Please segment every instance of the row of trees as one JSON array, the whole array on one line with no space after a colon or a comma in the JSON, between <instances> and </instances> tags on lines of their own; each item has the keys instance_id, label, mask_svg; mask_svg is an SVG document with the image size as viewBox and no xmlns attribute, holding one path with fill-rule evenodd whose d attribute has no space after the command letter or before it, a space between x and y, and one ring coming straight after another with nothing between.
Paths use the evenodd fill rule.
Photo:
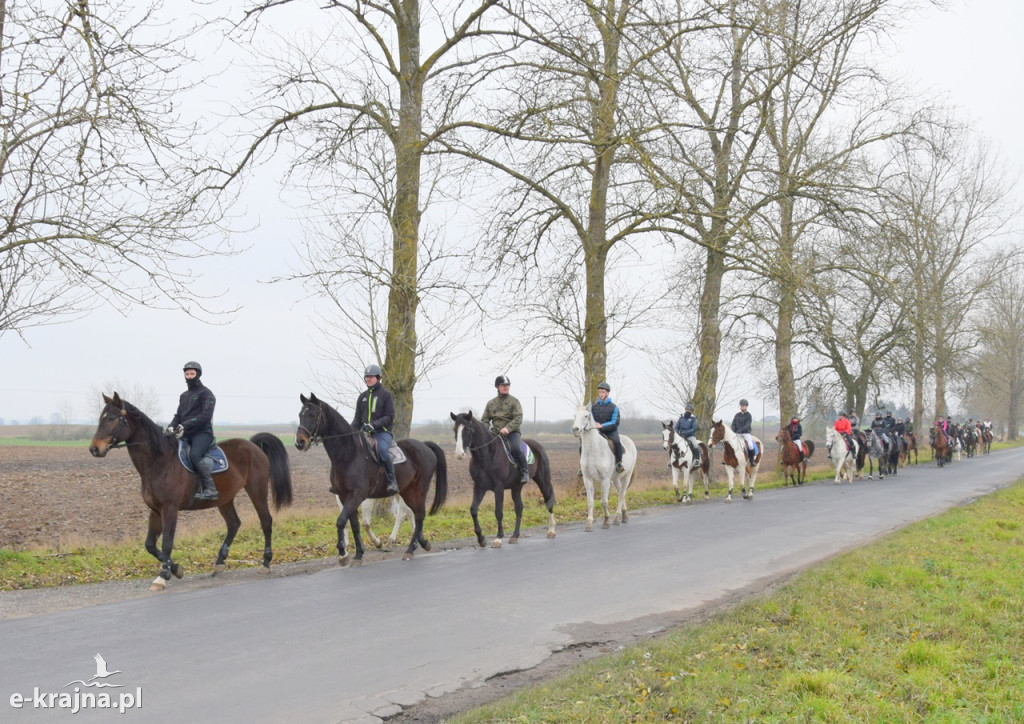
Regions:
<instances>
[{"instance_id":1,"label":"row of trees","mask_svg":"<svg viewBox=\"0 0 1024 724\"><path fill-rule=\"evenodd\" d=\"M472 326L511 321L532 338L519 352L576 381L587 398L615 366L609 351L633 345L674 361L663 374L676 404L692 398L703 421L716 410L728 359L737 359L775 392L783 419L821 399L863 412L883 390L909 388L918 427L928 409L944 413L949 393L989 395L1014 417L1020 402L1021 355L1007 347L1024 335L1005 305L1019 296L1015 246L992 243L1014 232L1010 187L989 154L942 109L900 93L872 60L913 3L884 0L470 0L422 5L416 0L248 1L226 32L255 74L252 97L236 114L249 129L217 153L221 163L200 163L195 130L171 125L176 88L166 81L194 29L152 42L151 13L116 7L114 1L64 0L55 16L43 2L0 0L0 68L5 146L0 161L5 229L0 240L0 333L82 312L96 298L176 304L195 314L184 258L230 250L222 245L195 246L263 160L285 155L289 190L308 204L298 277L332 306L335 354L355 366L370 356L382 360L404 435L411 424L416 383L458 348ZM293 24L300 10L310 22L286 37L275 31L285 13Z\"/></svg>"}]
</instances>

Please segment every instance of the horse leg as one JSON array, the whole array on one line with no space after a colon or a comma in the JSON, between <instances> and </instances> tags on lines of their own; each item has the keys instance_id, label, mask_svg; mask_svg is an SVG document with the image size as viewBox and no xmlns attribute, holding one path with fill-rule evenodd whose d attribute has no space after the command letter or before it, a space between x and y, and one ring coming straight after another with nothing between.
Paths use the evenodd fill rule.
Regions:
<instances>
[{"instance_id":1,"label":"horse leg","mask_svg":"<svg viewBox=\"0 0 1024 724\"><path fill-rule=\"evenodd\" d=\"M420 506L414 513L414 530L408 547L403 555L403 560L412 560L417 542L419 542L425 550L429 551L430 548L423 535L423 524L425 516L425 506Z\"/></svg>"},{"instance_id":2,"label":"horse leg","mask_svg":"<svg viewBox=\"0 0 1024 724\"><path fill-rule=\"evenodd\" d=\"M400 535L400 529L402 524L407 517L414 527L414 513L401 496L395 496L391 507L394 520L394 524L393 529L387 540L388 547L395 545L399 541ZM429 550L429 545L425 545L421 539L420 544L424 546L425 550Z\"/></svg>"},{"instance_id":3,"label":"horse leg","mask_svg":"<svg viewBox=\"0 0 1024 724\"><path fill-rule=\"evenodd\" d=\"M522 493L522 485L517 485L511 489L511 492L516 516L515 529L509 541L510 545L518 543L520 532L521 522L523 510Z\"/></svg>"},{"instance_id":4,"label":"horse leg","mask_svg":"<svg viewBox=\"0 0 1024 724\"><path fill-rule=\"evenodd\" d=\"M225 561L228 556L230 547L241 525L241 522L234 504L233 499L218 508L218 509L227 526L227 533L219 550L214 569L213 576L224 571L225 567Z\"/></svg>"},{"instance_id":5,"label":"horse leg","mask_svg":"<svg viewBox=\"0 0 1024 724\"><path fill-rule=\"evenodd\" d=\"M344 567L352 563L357 565L361 564L364 551L362 539L360 534L357 510L359 503L352 503L356 496L352 494L344 504L336 522L338 534L337 538L338 560L340 566ZM354 559L350 560L346 549L345 530L346 525L351 525L353 538L355 546L355 554Z\"/></svg>"},{"instance_id":6,"label":"horse leg","mask_svg":"<svg viewBox=\"0 0 1024 724\"><path fill-rule=\"evenodd\" d=\"M684 492L681 496L679 490L677 483L678 473L678 469L673 466L673 484L676 493L677 501L687 503L691 502L692 483L691 478L691 474L688 465L683 471L683 484Z\"/></svg>"},{"instance_id":7,"label":"horse leg","mask_svg":"<svg viewBox=\"0 0 1024 724\"><path fill-rule=\"evenodd\" d=\"M728 491L724 502L732 502L732 495L734 484L734 477L735 471L732 466L727 464L725 467L728 480Z\"/></svg>"},{"instance_id":8,"label":"horse leg","mask_svg":"<svg viewBox=\"0 0 1024 724\"><path fill-rule=\"evenodd\" d=\"M670 463L670 467L672 476L672 483L677 502L683 502L685 496L681 495L678 484L679 468L678 468ZM686 476L684 472L684 485L685 487Z\"/></svg>"},{"instance_id":9,"label":"horse leg","mask_svg":"<svg viewBox=\"0 0 1024 724\"><path fill-rule=\"evenodd\" d=\"M183 577L183 568L174 562L171 556L176 528L178 509L173 506L166 506L160 511L162 528L162 543L159 558L162 564L160 573L150 586L151 591L163 591L172 574L179 579Z\"/></svg>"},{"instance_id":10,"label":"horse leg","mask_svg":"<svg viewBox=\"0 0 1024 724\"><path fill-rule=\"evenodd\" d=\"M757 463L751 467L749 474L749 482L745 491L744 498L748 500L753 500L755 484L759 468L759 463Z\"/></svg>"},{"instance_id":11,"label":"horse leg","mask_svg":"<svg viewBox=\"0 0 1024 724\"><path fill-rule=\"evenodd\" d=\"M495 499L495 505L494 510L497 523L497 533L496 537L491 544L491 548L498 548L502 547L504 538L503 521L504 488L500 481L496 483L493 491ZM518 476L518 469L516 473Z\"/></svg>"},{"instance_id":12,"label":"horse leg","mask_svg":"<svg viewBox=\"0 0 1024 724\"><path fill-rule=\"evenodd\" d=\"M273 557L272 546L272 538L273 518L271 514L266 493L258 498L251 493L249 493L250 499L258 516L264 537L263 565L258 572L262 574L269 573L270 569L270 564Z\"/></svg>"},{"instance_id":13,"label":"horse leg","mask_svg":"<svg viewBox=\"0 0 1024 724\"><path fill-rule=\"evenodd\" d=\"M594 483L592 478L590 477L589 472L585 471L583 478L587 499L587 508L588 512L587 521L585 528L586 532L593 532L594 510Z\"/></svg>"},{"instance_id":14,"label":"horse leg","mask_svg":"<svg viewBox=\"0 0 1024 724\"><path fill-rule=\"evenodd\" d=\"M161 552L157 549L156 541L162 532L162 519L159 511L151 510L149 516L147 535L145 541L145 549L162 564Z\"/></svg>"},{"instance_id":15,"label":"horse leg","mask_svg":"<svg viewBox=\"0 0 1024 724\"><path fill-rule=\"evenodd\" d=\"M361 503L359 508L361 517L362 525L370 542L375 548L380 549L383 547L383 543L379 537L372 531L372 514L375 503L374 499L368 498Z\"/></svg>"},{"instance_id":16,"label":"horse leg","mask_svg":"<svg viewBox=\"0 0 1024 724\"><path fill-rule=\"evenodd\" d=\"M478 516L478 510L483 496L487 490L480 485L475 483L474 488L473 497L470 510L474 526L474 530L479 547L484 547L485 541L479 521Z\"/></svg>"},{"instance_id":17,"label":"horse leg","mask_svg":"<svg viewBox=\"0 0 1024 724\"><path fill-rule=\"evenodd\" d=\"M611 482L607 477L601 480L601 494L603 518L603 523L602 528L607 529L611 527L610 518L609 505L608 505Z\"/></svg>"}]
</instances>

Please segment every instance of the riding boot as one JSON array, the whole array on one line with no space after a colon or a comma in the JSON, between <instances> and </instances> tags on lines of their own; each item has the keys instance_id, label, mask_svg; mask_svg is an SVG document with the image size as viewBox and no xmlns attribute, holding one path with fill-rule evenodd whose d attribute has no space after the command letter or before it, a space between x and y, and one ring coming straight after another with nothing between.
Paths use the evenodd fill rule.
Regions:
<instances>
[{"instance_id":1,"label":"riding boot","mask_svg":"<svg viewBox=\"0 0 1024 724\"><path fill-rule=\"evenodd\" d=\"M528 467L524 467L519 469L521 474L520 482L524 484L529 482L530 478L529 471Z\"/></svg>"},{"instance_id":2,"label":"riding boot","mask_svg":"<svg viewBox=\"0 0 1024 724\"><path fill-rule=\"evenodd\" d=\"M197 477L198 491L195 496L195 500L206 501L214 501L218 499L218 492L212 478L212 468L206 457L203 457L197 465Z\"/></svg>"},{"instance_id":3,"label":"riding boot","mask_svg":"<svg viewBox=\"0 0 1024 724\"><path fill-rule=\"evenodd\" d=\"M388 483L386 491L389 495L393 495L399 493L399 489L394 470L393 463L388 455L388 459L382 462L387 474Z\"/></svg>"},{"instance_id":4,"label":"riding boot","mask_svg":"<svg viewBox=\"0 0 1024 724\"><path fill-rule=\"evenodd\" d=\"M615 463L616 467L616 472L621 473L625 470L621 460L621 458L617 459L616 459Z\"/></svg>"}]
</instances>

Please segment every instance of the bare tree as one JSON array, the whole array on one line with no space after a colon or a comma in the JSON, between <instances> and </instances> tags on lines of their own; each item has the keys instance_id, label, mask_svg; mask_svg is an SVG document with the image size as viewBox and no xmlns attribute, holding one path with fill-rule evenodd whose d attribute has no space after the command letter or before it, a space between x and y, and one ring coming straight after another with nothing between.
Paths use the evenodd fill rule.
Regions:
<instances>
[{"instance_id":1,"label":"bare tree","mask_svg":"<svg viewBox=\"0 0 1024 724\"><path fill-rule=\"evenodd\" d=\"M498 0L485 0L430 7L425 13L418 0L329 0L318 14L317 27L291 45L290 57L279 47L279 60L266 87L266 102L251 113L262 125L237 164L226 169L218 187L231 187L259 157L287 141L295 150L290 176L295 180L302 175L316 195L346 192L352 202L333 219L348 222L322 227L306 250L308 265L325 271L304 274L317 294L326 294L341 315L337 320L364 341L364 349L376 352L396 401L395 435L407 436L411 424L418 362L426 352L416 324L427 281L447 257L440 242L425 254L421 241L421 219L429 196L422 193L424 166L437 142L457 129L464 100L475 87L476 66L491 50L477 50L475 42L488 42L482 19ZM300 7L299 0L253 2L240 29L247 44L263 22L272 31L274 14ZM353 301L338 285L353 280L371 295ZM372 295L386 289L386 314ZM348 257L361 244L375 250ZM420 264L438 266L425 276ZM432 168L434 182L441 178L439 168Z\"/></svg>"},{"instance_id":2,"label":"bare tree","mask_svg":"<svg viewBox=\"0 0 1024 724\"><path fill-rule=\"evenodd\" d=\"M190 314L206 314L205 301L194 292L191 264L198 257L229 250L224 244L208 240L217 209L196 205L192 193L196 160L189 157L191 129L177 122L176 95L186 87L177 74L189 59L181 52L191 27L176 37L164 37L156 13L159 3L146 6L113 0L67 0L56 2L0 2L0 237L0 334L73 319L100 304L180 308Z\"/></svg>"}]
</instances>

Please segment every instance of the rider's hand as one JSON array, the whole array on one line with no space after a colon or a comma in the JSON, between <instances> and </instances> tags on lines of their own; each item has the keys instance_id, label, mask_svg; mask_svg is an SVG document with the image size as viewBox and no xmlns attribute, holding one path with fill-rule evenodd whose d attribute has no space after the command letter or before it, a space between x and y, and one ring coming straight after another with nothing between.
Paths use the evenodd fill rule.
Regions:
<instances>
[{"instance_id":1,"label":"rider's hand","mask_svg":"<svg viewBox=\"0 0 1024 724\"><path fill-rule=\"evenodd\" d=\"M163 434L167 437L173 437L176 435L174 427L169 425L163 429Z\"/></svg>"},{"instance_id":2,"label":"rider's hand","mask_svg":"<svg viewBox=\"0 0 1024 724\"><path fill-rule=\"evenodd\" d=\"M508 436L510 430L506 427L504 427L499 431L502 436Z\"/></svg>"},{"instance_id":3,"label":"rider's hand","mask_svg":"<svg viewBox=\"0 0 1024 724\"><path fill-rule=\"evenodd\" d=\"M372 425L368 423L364 423L362 426L362 431L369 434L373 433L374 429Z\"/></svg>"},{"instance_id":4,"label":"rider's hand","mask_svg":"<svg viewBox=\"0 0 1024 724\"><path fill-rule=\"evenodd\" d=\"M174 430L174 434L177 439L182 439L184 435L184 429L183 425L179 424Z\"/></svg>"}]
</instances>

